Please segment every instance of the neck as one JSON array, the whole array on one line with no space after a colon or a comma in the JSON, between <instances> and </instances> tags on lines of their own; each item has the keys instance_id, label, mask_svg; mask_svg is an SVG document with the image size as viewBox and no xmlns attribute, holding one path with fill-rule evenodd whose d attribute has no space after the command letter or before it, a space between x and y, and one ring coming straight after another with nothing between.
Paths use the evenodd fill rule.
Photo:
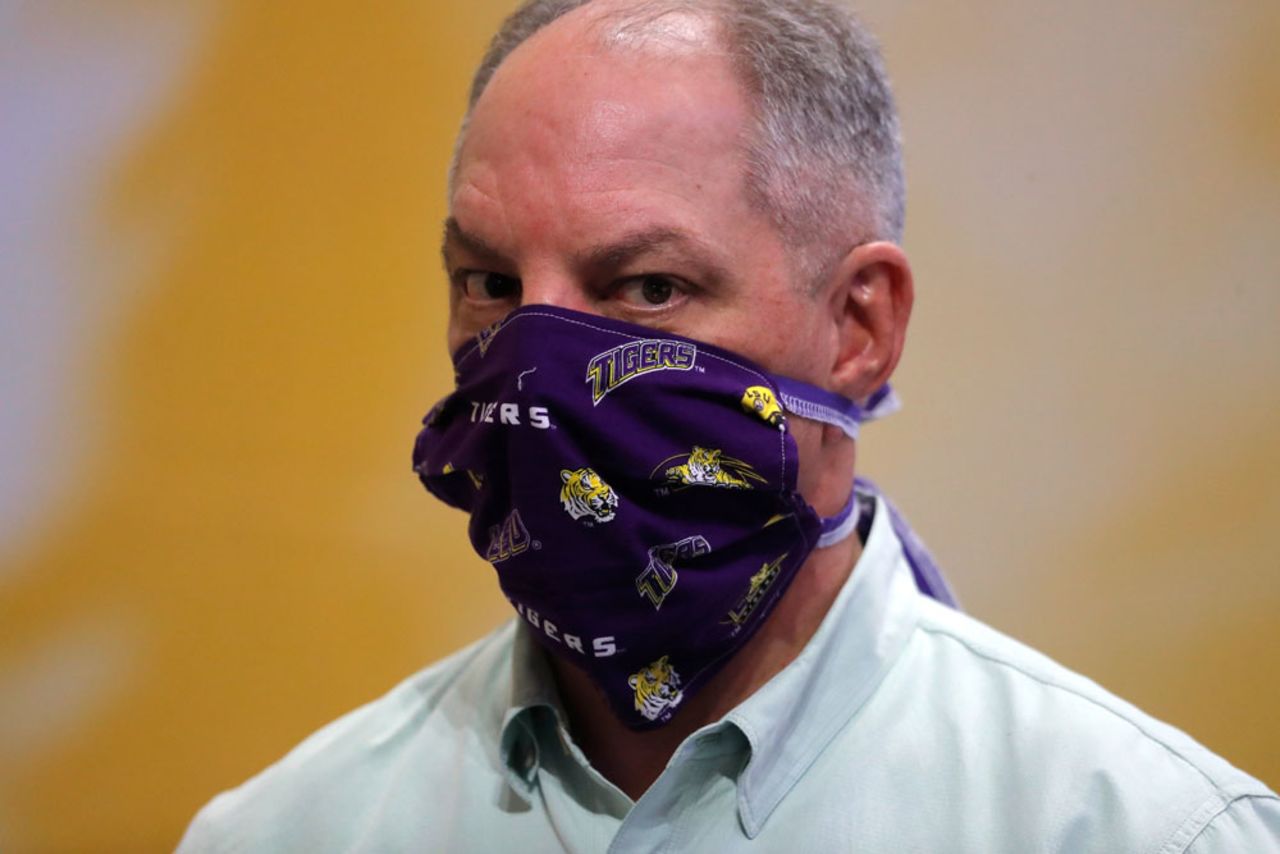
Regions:
<instances>
[{"instance_id":1,"label":"neck","mask_svg":"<svg viewBox=\"0 0 1280 854\"><path fill-rule=\"evenodd\" d=\"M693 732L716 721L749 697L792 661L812 637L849 576L862 550L856 535L813 553L797 572L785 594L759 630L701 690L688 699L670 722L655 730L639 732L628 729L614 716L605 698L584 671L556 656L548 656L575 740L595 769L635 801L659 776L679 745Z\"/></svg>"}]
</instances>

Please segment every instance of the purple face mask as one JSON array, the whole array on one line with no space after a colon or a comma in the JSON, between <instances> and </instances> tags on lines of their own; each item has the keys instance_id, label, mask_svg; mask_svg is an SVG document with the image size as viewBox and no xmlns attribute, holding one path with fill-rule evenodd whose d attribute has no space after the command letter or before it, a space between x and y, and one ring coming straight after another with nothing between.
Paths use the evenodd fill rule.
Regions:
<instances>
[{"instance_id":1,"label":"purple face mask","mask_svg":"<svg viewBox=\"0 0 1280 854\"><path fill-rule=\"evenodd\" d=\"M470 537L475 550L495 567L504 592L546 649L583 667L606 694L619 718L635 730L661 725L748 640L768 615L812 550L848 537L858 523L854 497L834 518L822 519L796 491L798 449L786 426L789 414L837 425L854 438L860 422L893 411L897 402L886 385L865 410L842 397L791 379L772 376L743 358L722 349L622 322L544 305L515 311L454 354L458 389L428 413L414 451L415 470L428 490L443 501L471 513Z\"/></svg>"}]
</instances>

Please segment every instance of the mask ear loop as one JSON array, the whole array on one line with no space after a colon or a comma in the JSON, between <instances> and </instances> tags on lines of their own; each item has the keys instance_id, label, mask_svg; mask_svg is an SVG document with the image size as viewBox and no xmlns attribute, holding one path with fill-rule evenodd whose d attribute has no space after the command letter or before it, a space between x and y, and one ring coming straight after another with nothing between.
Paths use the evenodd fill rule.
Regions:
<instances>
[{"instance_id":1,"label":"mask ear loop","mask_svg":"<svg viewBox=\"0 0 1280 854\"><path fill-rule=\"evenodd\" d=\"M900 402L887 383L869 398L864 407L840 395L788 377L773 377L778 390L778 399L783 408L794 415L839 427L850 439L857 439L861 422L883 417L900 409ZM828 547L845 539L856 530L860 517L860 509L855 490L851 489L847 502L835 515L821 520L822 527L817 544L818 548Z\"/></svg>"},{"instance_id":2,"label":"mask ear loop","mask_svg":"<svg viewBox=\"0 0 1280 854\"><path fill-rule=\"evenodd\" d=\"M856 490L851 489L849 498L844 507L834 515L821 520L821 529L816 548L824 548L835 544L850 536L857 527L860 517L860 506L857 500Z\"/></svg>"},{"instance_id":3,"label":"mask ear loop","mask_svg":"<svg viewBox=\"0 0 1280 854\"><path fill-rule=\"evenodd\" d=\"M794 415L839 427L851 439L857 439L860 424L892 414L902 407L900 401L890 386L886 384L868 398L866 405L862 406L843 396L800 381L785 377L772 377L778 389L778 399L783 408Z\"/></svg>"},{"instance_id":4,"label":"mask ear loop","mask_svg":"<svg viewBox=\"0 0 1280 854\"><path fill-rule=\"evenodd\" d=\"M960 610L958 601L937 564L922 541L893 504L871 482L859 477L855 481L849 504L834 516L823 520L817 547L825 547L840 541L856 529L859 513L854 494L860 487L883 499L893 528L900 542L918 588L921 592L950 607ZM842 396L790 378L773 377L778 389L778 400L786 410L796 415L840 427L850 438L856 439L861 422L884 417L901 409L901 402L888 383L868 398L863 407Z\"/></svg>"}]
</instances>

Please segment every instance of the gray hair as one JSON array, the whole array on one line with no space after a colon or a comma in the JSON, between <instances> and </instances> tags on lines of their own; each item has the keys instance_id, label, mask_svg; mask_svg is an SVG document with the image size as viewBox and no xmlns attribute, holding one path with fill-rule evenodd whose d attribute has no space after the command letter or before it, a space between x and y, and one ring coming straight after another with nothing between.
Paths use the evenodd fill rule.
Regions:
<instances>
[{"instance_id":1,"label":"gray hair","mask_svg":"<svg viewBox=\"0 0 1280 854\"><path fill-rule=\"evenodd\" d=\"M905 189L898 118L877 43L850 11L833 0L638 0L609 15L623 27L641 31L673 13L706 14L717 27L751 102L756 126L747 144L746 188L754 205L770 218L784 242L798 254L797 272L815 286L852 246L879 238L901 243L905 211ZM539 30L592 0L526 0L501 26L474 76L467 118L500 65L516 48Z\"/></svg>"}]
</instances>

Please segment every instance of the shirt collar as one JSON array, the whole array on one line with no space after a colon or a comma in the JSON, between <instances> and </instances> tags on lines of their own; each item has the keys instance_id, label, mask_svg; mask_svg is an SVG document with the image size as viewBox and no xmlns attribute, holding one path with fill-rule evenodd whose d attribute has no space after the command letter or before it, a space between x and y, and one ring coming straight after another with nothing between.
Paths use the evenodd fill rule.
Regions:
<instances>
[{"instance_id":1,"label":"shirt collar","mask_svg":"<svg viewBox=\"0 0 1280 854\"><path fill-rule=\"evenodd\" d=\"M745 738L751 758L737 780L740 821L749 838L757 836L773 811L829 743L873 693L902 650L917 621L917 591L883 499L877 495L871 528L856 566L812 638L794 661L720 721L691 734L690 741L713 730L736 728ZM511 699L502 722L500 756L513 789L524 798L530 798L540 760L539 731L563 726L565 718L549 667L535 641L517 623L513 639Z\"/></svg>"},{"instance_id":2,"label":"shirt collar","mask_svg":"<svg viewBox=\"0 0 1280 854\"><path fill-rule=\"evenodd\" d=\"M773 811L825 748L870 697L902 651L918 620L918 593L883 499L877 496L871 529L855 568L811 639L795 660L725 717L739 728L750 744L751 757L738 782L739 813L744 830L750 838L757 836Z\"/></svg>"}]
</instances>

